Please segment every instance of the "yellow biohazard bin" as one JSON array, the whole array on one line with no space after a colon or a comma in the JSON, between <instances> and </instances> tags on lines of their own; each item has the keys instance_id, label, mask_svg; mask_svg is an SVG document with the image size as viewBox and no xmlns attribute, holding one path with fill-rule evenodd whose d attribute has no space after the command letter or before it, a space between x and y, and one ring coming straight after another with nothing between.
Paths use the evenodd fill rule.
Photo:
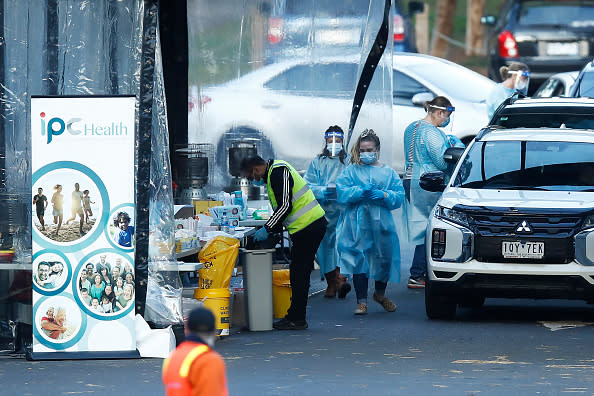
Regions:
<instances>
[{"instance_id":1,"label":"yellow biohazard bin","mask_svg":"<svg viewBox=\"0 0 594 396\"><path fill-rule=\"evenodd\" d=\"M207 242L200 252L198 257L201 264L203 264L203 268L198 270L199 276L199 289L209 289L228 288L231 277L237 260L239 249L239 241L234 238L222 236L217 236Z\"/></svg>"},{"instance_id":2,"label":"yellow biohazard bin","mask_svg":"<svg viewBox=\"0 0 594 396\"><path fill-rule=\"evenodd\" d=\"M229 336L230 320L230 312L229 303L230 291L226 288L219 288L217 289L195 289L194 294L194 298L203 302L205 307L211 310L215 317L215 329L218 336Z\"/></svg>"},{"instance_id":3,"label":"yellow biohazard bin","mask_svg":"<svg viewBox=\"0 0 594 396\"><path fill-rule=\"evenodd\" d=\"M289 269L273 270L273 304L274 318L278 319L285 317L291 304L292 291L290 281L290 274Z\"/></svg>"}]
</instances>

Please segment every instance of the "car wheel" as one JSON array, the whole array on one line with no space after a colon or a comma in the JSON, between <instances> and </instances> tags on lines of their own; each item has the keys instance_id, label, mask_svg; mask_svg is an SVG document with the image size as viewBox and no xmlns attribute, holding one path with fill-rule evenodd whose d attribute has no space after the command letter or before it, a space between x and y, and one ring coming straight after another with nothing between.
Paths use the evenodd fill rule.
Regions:
<instances>
[{"instance_id":1,"label":"car wheel","mask_svg":"<svg viewBox=\"0 0 594 396\"><path fill-rule=\"evenodd\" d=\"M427 317L430 319L435 319L450 320L454 318L456 313L456 302L448 296L435 291L431 281L427 280L425 290L425 304Z\"/></svg>"},{"instance_id":2,"label":"car wheel","mask_svg":"<svg viewBox=\"0 0 594 396\"><path fill-rule=\"evenodd\" d=\"M483 296L467 296L462 300L458 302L459 307L468 308L479 308L483 306L485 302L485 297Z\"/></svg>"},{"instance_id":3,"label":"car wheel","mask_svg":"<svg viewBox=\"0 0 594 396\"><path fill-rule=\"evenodd\" d=\"M245 127L236 127L224 133L219 140L216 153L216 163L217 179L221 179L222 185L227 185L231 178L229 171L229 163L228 159L229 153L229 149L234 142L242 141L254 143L257 150L257 154L266 160L274 157L274 152L270 140L261 132L251 128Z\"/></svg>"}]
</instances>

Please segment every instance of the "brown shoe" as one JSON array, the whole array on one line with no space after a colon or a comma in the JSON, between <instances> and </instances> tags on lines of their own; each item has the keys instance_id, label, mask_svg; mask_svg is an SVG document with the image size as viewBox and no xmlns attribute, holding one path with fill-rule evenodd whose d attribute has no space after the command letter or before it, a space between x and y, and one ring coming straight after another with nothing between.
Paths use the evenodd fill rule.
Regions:
<instances>
[{"instance_id":1,"label":"brown shoe","mask_svg":"<svg viewBox=\"0 0 594 396\"><path fill-rule=\"evenodd\" d=\"M397 308L395 304L385 296L379 296L374 293L373 296L374 301L378 302L387 312L394 312Z\"/></svg>"},{"instance_id":2,"label":"brown shoe","mask_svg":"<svg viewBox=\"0 0 594 396\"><path fill-rule=\"evenodd\" d=\"M366 315L367 313L367 304L365 303L359 303L354 313L356 315Z\"/></svg>"},{"instance_id":3,"label":"brown shoe","mask_svg":"<svg viewBox=\"0 0 594 396\"><path fill-rule=\"evenodd\" d=\"M328 285L324 296L326 298L335 298L337 293L337 277L339 270L340 269L336 268L334 270L327 273L324 276L326 280Z\"/></svg>"},{"instance_id":4,"label":"brown shoe","mask_svg":"<svg viewBox=\"0 0 594 396\"><path fill-rule=\"evenodd\" d=\"M351 285L347 282L347 277L341 274L338 274L337 278L337 282L338 298L340 299L344 299L351 289Z\"/></svg>"}]
</instances>

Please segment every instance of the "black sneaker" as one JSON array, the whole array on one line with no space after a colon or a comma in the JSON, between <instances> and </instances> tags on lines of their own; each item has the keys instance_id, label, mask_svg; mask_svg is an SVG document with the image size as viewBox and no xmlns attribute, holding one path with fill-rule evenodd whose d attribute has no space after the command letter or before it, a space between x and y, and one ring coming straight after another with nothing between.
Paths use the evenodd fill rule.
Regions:
<instances>
[{"instance_id":1,"label":"black sneaker","mask_svg":"<svg viewBox=\"0 0 594 396\"><path fill-rule=\"evenodd\" d=\"M423 277L410 277L408 281L407 287L410 289L418 289L425 288L425 278Z\"/></svg>"},{"instance_id":2,"label":"black sneaker","mask_svg":"<svg viewBox=\"0 0 594 396\"><path fill-rule=\"evenodd\" d=\"M273 323L273 328L279 330L304 330L308 328L308 323L304 320L299 320L293 321L285 317Z\"/></svg>"}]
</instances>

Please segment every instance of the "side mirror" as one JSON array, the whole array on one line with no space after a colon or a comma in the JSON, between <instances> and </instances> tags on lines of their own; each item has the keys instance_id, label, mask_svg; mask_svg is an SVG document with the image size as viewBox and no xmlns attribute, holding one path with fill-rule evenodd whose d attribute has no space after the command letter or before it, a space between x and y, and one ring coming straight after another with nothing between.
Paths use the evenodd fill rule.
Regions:
<instances>
[{"instance_id":1,"label":"side mirror","mask_svg":"<svg viewBox=\"0 0 594 396\"><path fill-rule=\"evenodd\" d=\"M423 106L425 102L430 101L435 97L432 93L428 92L422 92L416 94L412 97L412 101L413 105L418 106Z\"/></svg>"},{"instance_id":2,"label":"side mirror","mask_svg":"<svg viewBox=\"0 0 594 396\"><path fill-rule=\"evenodd\" d=\"M420 178L419 184L421 188L427 191L432 192L442 192L445 188L445 176L444 172L440 171L434 172L428 172L423 174Z\"/></svg>"},{"instance_id":3,"label":"side mirror","mask_svg":"<svg viewBox=\"0 0 594 396\"><path fill-rule=\"evenodd\" d=\"M486 15L482 17L481 18L481 23L484 25L492 26L496 24L497 19L495 16L491 15Z\"/></svg>"},{"instance_id":4,"label":"side mirror","mask_svg":"<svg viewBox=\"0 0 594 396\"><path fill-rule=\"evenodd\" d=\"M410 1L409 3L409 7L408 12L411 16L417 13L422 13L424 10L424 3L419 1Z\"/></svg>"},{"instance_id":5,"label":"side mirror","mask_svg":"<svg viewBox=\"0 0 594 396\"><path fill-rule=\"evenodd\" d=\"M451 164L456 164L461 157L465 150L465 148L459 147L451 147L447 149L446 150L443 156L444 161Z\"/></svg>"}]
</instances>

